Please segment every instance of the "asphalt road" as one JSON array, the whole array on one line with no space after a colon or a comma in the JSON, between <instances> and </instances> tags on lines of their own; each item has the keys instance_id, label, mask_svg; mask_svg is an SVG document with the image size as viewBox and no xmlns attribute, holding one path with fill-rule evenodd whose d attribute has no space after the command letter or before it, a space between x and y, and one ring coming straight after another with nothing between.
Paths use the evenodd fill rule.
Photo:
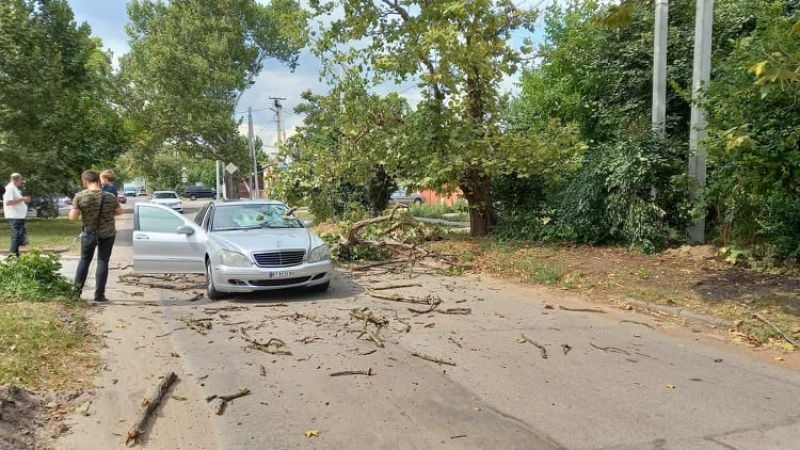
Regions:
<instances>
[{"instance_id":1,"label":"asphalt road","mask_svg":"<svg viewBox=\"0 0 800 450\"><path fill-rule=\"evenodd\" d=\"M191 375L205 396L248 388L253 394L231 401L224 415L211 419L223 449L286 449L295 448L360 449L391 448L616 449L799 449L800 441L800 375L763 356L724 341L717 331L667 323L626 311L603 307L604 313L561 310L598 306L545 290L474 277L447 277L425 274L382 274L355 278L340 272L325 295L300 291L250 295L218 302L186 302L194 292L152 288L143 297L158 299L163 314L158 315L185 372ZM406 308L413 305L371 298L364 287L410 281L420 286L395 291L414 296L434 295L443 301L439 309L470 308L470 315L414 314ZM349 316L352 309L364 309L389 322L377 335L385 345L382 349L362 334L364 323ZM284 341L291 355L273 355L247 347L246 336L264 343L273 337ZM206 336L184 327L185 317L205 319L214 325ZM329 376L335 371L368 369L373 376ZM412 355L416 352L456 364L444 366Z\"/></svg>"}]
</instances>

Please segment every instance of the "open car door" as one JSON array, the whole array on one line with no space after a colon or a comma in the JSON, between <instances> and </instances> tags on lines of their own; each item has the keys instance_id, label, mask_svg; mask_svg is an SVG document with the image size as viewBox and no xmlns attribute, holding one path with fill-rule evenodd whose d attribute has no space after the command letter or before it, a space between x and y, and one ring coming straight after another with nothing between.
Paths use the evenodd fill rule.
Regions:
<instances>
[{"instance_id":1,"label":"open car door","mask_svg":"<svg viewBox=\"0 0 800 450\"><path fill-rule=\"evenodd\" d=\"M205 231L192 222L169 208L160 205L149 203L138 203L134 209L133 250L134 273L205 273Z\"/></svg>"}]
</instances>

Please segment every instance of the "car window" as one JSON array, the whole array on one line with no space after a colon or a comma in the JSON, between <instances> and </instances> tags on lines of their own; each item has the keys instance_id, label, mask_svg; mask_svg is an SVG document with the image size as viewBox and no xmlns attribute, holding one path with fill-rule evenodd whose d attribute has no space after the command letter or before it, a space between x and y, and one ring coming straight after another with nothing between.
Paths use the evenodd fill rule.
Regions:
<instances>
[{"instance_id":1,"label":"car window","mask_svg":"<svg viewBox=\"0 0 800 450\"><path fill-rule=\"evenodd\" d=\"M176 194L172 192L158 192L154 193L154 198L159 199L174 199L178 198Z\"/></svg>"},{"instance_id":2,"label":"car window","mask_svg":"<svg viewBox=\"0 0 800 450\"><path fill-rule=\"evenodd\" d=\"M246 205L225 205L216 207L214 211L213 223L212 230L217 231L261 228L302 228L303 226L300 221L294 218L285 216L288 210L287 206L280 204L258 204Z\"/></svg>"},{"instance_id":3,"label":"car window","mask_svg":"<svg viewBox=\"0 0 800 450\"><path fill-rule=\"evenodd\" d=\"M198 226L202 226L204 220L209 208L209 205L204 205L201 209L197 214L195 217L194 221Z\"/></svg>"},{"instance_id":4,"label":"car window","mask_svg":"<svg viewBox=\"0 0 800 450\"><path fill-rule=\"evenodd\" d=\"M202 226L204 230L209 231L212 221L213 216L214 214L215 208L212 204L208 204L208 209L203 222Z\"/></svg>"},{"instance_id":5,"label":"car window","mask_svg":"<svg viewBox=\"0 0 800 450\"><path fill-rule=\"evenodd\" d=\"M175 233L178 227L184 225L184 220L171 212L157 208L144 206L140 206L138 212L139 231L148 232Z\"/></svg>"}]
</instances>

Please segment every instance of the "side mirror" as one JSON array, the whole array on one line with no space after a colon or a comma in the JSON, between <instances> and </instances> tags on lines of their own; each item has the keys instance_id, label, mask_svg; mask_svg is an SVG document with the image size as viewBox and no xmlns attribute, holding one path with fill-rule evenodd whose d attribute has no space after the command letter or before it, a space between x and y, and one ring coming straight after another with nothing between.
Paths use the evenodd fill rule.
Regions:
<instances>
[{"instance_id":1,"label":"side mirror","mask_svg":"<svg viewBox=\"0 0 800 450\"><path fill-rule=\"evenodd\" d=\"M176 232L179 234L184 234L188 236L192 235L195 233L194 228L188 225L177 226Z\"/></svg>"},{"instance_id":2,"label":"side mirror","mask_svg":"<svg viewBox=\"0 0 800 450\"><path fill-rule=\"evenodd\" d=\"M313 221L309 220L306 220L302 222L304 226L304 227L308 228L314 225Z\"/></svg>"}]
</instances>

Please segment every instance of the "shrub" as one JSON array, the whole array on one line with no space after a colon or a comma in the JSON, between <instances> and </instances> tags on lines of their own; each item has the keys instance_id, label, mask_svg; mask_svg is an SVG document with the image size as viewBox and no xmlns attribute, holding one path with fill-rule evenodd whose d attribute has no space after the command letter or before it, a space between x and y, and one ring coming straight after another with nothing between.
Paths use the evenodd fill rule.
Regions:
<instances>
[{"instance_id":1,"label":"shrub","mask_svg":"<svg viewBox=\"0 0 800 450\"><path fill-rule=\"evenodd\" d=\"M67 300L77 300L79 297L71 282L59 273L61 264L57 255L34 252L30 252L17 257L10 257L0 262L0 299L7 300L45 301L54 299Z\"/></svg>"}]
</instances>

